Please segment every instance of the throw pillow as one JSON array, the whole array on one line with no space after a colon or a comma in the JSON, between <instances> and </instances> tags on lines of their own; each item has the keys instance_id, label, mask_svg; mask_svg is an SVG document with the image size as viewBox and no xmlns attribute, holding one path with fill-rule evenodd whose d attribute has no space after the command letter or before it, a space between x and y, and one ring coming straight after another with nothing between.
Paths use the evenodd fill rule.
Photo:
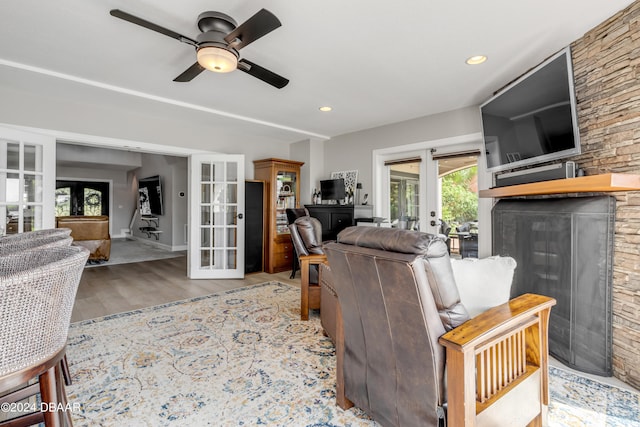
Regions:
<instances>
[{"instance_id":1,"label":"throw pillow","mask_svg":"<svg viewBox=\"0 0 640 427\"><path fill-rule=\"evenodd\" d=\"M461 301L472 318L490 308L491 308L509 301L513 276L517 263L513 258L509 257L492 256L484 259L451 259L453 272L460 296Z\"/></svg>"}]
</instances>

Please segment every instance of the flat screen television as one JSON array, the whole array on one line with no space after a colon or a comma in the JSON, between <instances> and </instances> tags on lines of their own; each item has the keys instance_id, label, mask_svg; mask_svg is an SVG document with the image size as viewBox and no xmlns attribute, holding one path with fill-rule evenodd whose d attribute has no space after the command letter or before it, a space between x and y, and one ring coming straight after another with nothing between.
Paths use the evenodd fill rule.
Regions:
<instances>
[{"instance_id":1,"label":"flat screen television","mask_svg":"<svg viewBox=\"0 0 640 427\"><path fill-rule=\"evenodd\" d=\"M160 176L156 175L148 178L143 178L138 181L138 188L140 213L142 216L163 215L163 196Z\"/></svg>"},{"instance_id":2,"label":"flat screen television","mask_svg":"<svg viewBox=\"0 0 640 427\"><path fill-rule=\"evenodd\" d=\"M321 198L323 200L332 200L339 201L344 199L346 195L345 190L344 178L338 178L340 179L322 180L321 179L320 184Z\"/></svg>"},{"instance_id":3,"label":"flat screen television","mask_svg":"<svg viewBox=\"0 0 640 427\"><path fill-rule=\"evenodd\" d=\"M486 155L487 171L494 172L560 159L580 154L580 143L577 119L570 48L567 47L506 87L480 106L482 121L482 130Z\"/></svg>"}]
</instances>

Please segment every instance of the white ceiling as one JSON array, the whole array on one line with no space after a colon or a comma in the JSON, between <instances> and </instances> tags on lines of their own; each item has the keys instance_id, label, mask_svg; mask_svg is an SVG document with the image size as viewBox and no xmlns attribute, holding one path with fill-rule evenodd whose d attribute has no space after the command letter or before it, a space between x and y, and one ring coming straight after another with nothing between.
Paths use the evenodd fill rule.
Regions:
<instances>
[{"instance_id":1,"label":"white ceiling","mask_svg":"<svg viewBox=\"0 0 640 427\"><path fill-rule=\"evenodd\" d=\"M184 108L201 120L203 111L212 121L220 120L220 126L232 126L237 133L243 122L252 133L277 131L283 142L294 142L303 136L328 137L477 104L487 99L492 93L632 2L628 0L465 0L461 1L403 0L395 2L376 0L266 0L261 2L232 0L187 1L161 0L3 0L0 9L0 75L14 75L16 70L61 81L79 96L92 86L173 102L184 103ZM283 26L241 50L241 56L290 79L290 84L280 91L240 71L224 74L205 72L188 84L171 81L195 61L195 49L173 39L110 16L109 9L117 8L193 38L197 36L196 18L201 12L211 10L225 12L241 23L263 7L276 14ZM488 62L478 66L466 65L465 58L479 54L488 55ZM131 96L110 96L108 101L130 106ZM320 113L318 106L332 105L332 113Z\"/></svg>"}]
</instances>

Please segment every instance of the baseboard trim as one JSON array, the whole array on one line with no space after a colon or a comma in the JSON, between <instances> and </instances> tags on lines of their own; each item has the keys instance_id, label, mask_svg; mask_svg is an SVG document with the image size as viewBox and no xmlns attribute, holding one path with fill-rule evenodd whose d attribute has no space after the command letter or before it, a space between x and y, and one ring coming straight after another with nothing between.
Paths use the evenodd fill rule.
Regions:
<instances>
[{"instance_id":1,"label":"baseboard trim","mask_svg":"<svg viewBox=\"0 0 640 427\"><path fill-rule=\"evenodd\" d=\"M174 251L172 247L166 244L162 243L142 237L136 236L129 236L126 238L139 241L149 245L157 247L167 251Z\"/></svg>"}]
</instances>

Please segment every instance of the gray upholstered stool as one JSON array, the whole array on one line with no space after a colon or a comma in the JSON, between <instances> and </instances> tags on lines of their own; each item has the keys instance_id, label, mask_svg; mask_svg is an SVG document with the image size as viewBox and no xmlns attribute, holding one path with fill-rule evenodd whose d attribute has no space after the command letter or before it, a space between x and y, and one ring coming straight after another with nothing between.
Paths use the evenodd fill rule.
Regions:
<instances>
[{"instance_id":1,"label":"gray upholstered stool","mask_svg":"<svg viewBox=\"0 0 640 427\"><path fill-rule=\"evenodd\" d=\"M52 248L27 250L0 257L0 291L2 302L0 306L0 402L16 402L40 392L42 402L67 405L62 377L61 361L64 357L69 324L78 284L89 253L85 248L68 246ZM35 411L7 421L11 425L30 425L44 422L46 426L61 424L63 415L70 426L71 422L70 412ZM32 378L38 378L38 384L27 384Z\"/></svg>"}]
</instances>

